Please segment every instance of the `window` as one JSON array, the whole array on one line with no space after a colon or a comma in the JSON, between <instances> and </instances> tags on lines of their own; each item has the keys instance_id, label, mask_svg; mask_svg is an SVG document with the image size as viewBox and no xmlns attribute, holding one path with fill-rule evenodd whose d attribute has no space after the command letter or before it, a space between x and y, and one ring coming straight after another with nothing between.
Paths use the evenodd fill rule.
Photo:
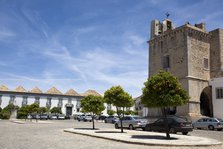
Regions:
<instances>
[{"instance_id":1,"label":"window","mask_svg":"<svg viewBox=\"0 0 223 149\"><path fill-rule=\"evenodd\" d=\"M209 63L207 58L204 58L204 67L205 69L209 69L209 64L207 63Z\"/></svg>"},{"instance_id":2,"label":"window","mask_svg":"<svg viewBox=\"0 0 223 149\"><path fill-rule=\"evenodd\" d=\"M111 110L111 104L108 104L107 106L107 110Z\"/></svg>"},{"instance_id":3,"label":"window","mask_svg":"<svg viewBox=\"0 0 223 149\"><path fill-rule=\"evenodd\" d=\"M216 88L216 99L222 99L223 97L223 88Z\"/></svg>"},{"instance_id":4,"label":"window","mask_svg":"<svg viewBox=\"0 0 223 149\"><path fill-rule=\"evenodd\" d=\"M59 98L58 105L58 107L62 107L63 103L63 99L61 98Z\"/></svg>"},{"instance_id":5,"label":"window","mask_svg":"<svg viewBox=\"0 0 223 149\"><path fill-rule=\"evenodd\" d=\"M51 107L51 98L47 98L46 107L49 108Z\"/></svg>"},{"instance_id":6,"label":"window","mask_svg":"<svg viewBox=\"0 0 223 149\"><path fill-rule=\"evenodd\" d=\"M35 97L35 103L40 104L40 97Z\"/></svg>"},{"instance_id":7,"label":"window","mask_svg":"<svg viewBox=\"0 0 223 149\"><path fill-rule=\"evenodd\" d=\"M14 104L15 98L15 96L10 96L9 104Z\"/></svg>"},{"instance_id":8,"label":"window","mask_svg":"<svg viewBox=\"0 0 223 149\"><path fill-rule=\"evenodd\" d=\"M71 105L72 100L70 97L68 100L69 105L70 103Z\"/></svg>"},{"instance_id":9,"label":"window","mask_svg":"<svg viewBox=\"0 0 223 149\"><path fill-rule=\"evenodd\" d=\"M27 100L28 97L27 96L23 96L22 106L23 106L27 105L28 101Z\"/></svg>"},{"instance_id":10,"label":"window","mask_svg":"<svg viewBox=\"0 0 223 149\"><path fill-rule=\"evenodd\" d=\"M170 68L170 60L169 55L167 55L163 57L163 68Z\"/></svg>"},{"instance_id":11,"label":"window","mask_svg":"<svg viewBox=\"0 0 223 149\"><path fill-rule=\"evenodd\" d=\"M81 105L80 101L77 101L76 106L76 108L80 108L81 106Z\"/></svg>"}]
</instances>

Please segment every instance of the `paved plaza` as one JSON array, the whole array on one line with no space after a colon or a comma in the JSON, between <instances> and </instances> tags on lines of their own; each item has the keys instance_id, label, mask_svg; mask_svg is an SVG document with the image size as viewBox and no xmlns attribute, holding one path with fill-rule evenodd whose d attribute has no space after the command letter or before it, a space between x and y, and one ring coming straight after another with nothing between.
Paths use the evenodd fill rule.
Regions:
<instances>
[{"instance_id":1,"label":"paved plaza","mask_svg":"<svg viewBox=\"0 0 223 149\"><path fill-rule=\"evenodd\" d=\"M91 128L92 124L88 122L79 122L72 120L51 121L47 121L35 123L36 122L20 123L13 123L9 121L1 120L0 123L0 148L3 149L63 149L86 149L102 149L106 148L111 149L126 149L124 148L133 149L162 149L167 148L176 149L180 148L181 149L188 149L186 148L197 149L195 148L201 149L205 146L199 147L177 147L157 146L139 145L126 143L99 138L70 133L62 131L67 128ZM214 131L196 130L188 135L195 136L201 136L214 139L218 139L219 141L223 142L223 132ZM113 124L107 124L99 122L96 122L96 128L100 128L100 130L107 129L111 129L115 130ZM214 148L215 149L219 149L223 148L222 146L211 146L204 148L210 149ZM138 130L138 134L142 130ZM146 133L145 131L141 133Z\"/></svg>"}]
</instances>

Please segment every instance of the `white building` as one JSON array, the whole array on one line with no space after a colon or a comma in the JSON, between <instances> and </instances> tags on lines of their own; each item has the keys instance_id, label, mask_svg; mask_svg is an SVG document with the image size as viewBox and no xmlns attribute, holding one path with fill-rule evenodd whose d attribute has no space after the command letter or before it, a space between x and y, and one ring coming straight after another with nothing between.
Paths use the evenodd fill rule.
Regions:
<instances>
[{"instance_id":1,"label":"white building","mask_svg":"<svg viewBox=\"0 0 223 149\"><path fill-rule=\"evenodd\" d=\"M13 90L9 90L6 86L2 85L0 87L0 106L2 109L8 105L10 103L12 103L20 107L24 105L29 105L34 103L38 103L41 107L46 107L50 108L55 107L60 107L62 111L63 114L68 115L72 115L76 113L80 112L80 100L86 96L89 95L100 95L100 94L93 90L89 90L82 94L77 93L75 90L71 89L69 90L65 93L64 94L54 87L50 88L47 92L43 92L37 87L36 87L29 91L25 90L22 86L18 86L17 88ZM103 110L103 114L107 114L107 110Z\"/></svg>"},{"instance_id":2,"label":"white building","mask_svg":"<svg viewBox=\"0 0 223 149\"><path fill-rule=\"evenodd\" d=\"M213 116L216 117L223 119L223 107L222 109L223 105L223 77L219 78L215 78L209 81L209 84L212 88L212 96L213 112Z\"/></svg>"}]
</instances>

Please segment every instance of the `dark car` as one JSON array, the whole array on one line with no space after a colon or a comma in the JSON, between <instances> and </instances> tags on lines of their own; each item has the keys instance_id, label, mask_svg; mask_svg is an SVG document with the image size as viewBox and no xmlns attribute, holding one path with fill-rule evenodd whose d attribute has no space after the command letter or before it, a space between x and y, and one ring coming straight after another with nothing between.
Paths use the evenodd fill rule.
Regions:
<instances>
[{"instance_id":1,"label":"dark car","mask_svg":"<svg viewBox=\"0 0 223 149\"><path fill-rule=\"evenodd\" d=\"M48 120L49 116L48 118L48 114L41 114L40 117L41 120Z\"/></svg>"},{"instance_id":2,"label":"dark car","mask_svg":"<svg viewBox=\"0 0 223 149\"><path fill-rule=\"evenodd\" d=\"M193 131L192 123L183 118L179 117L167 117L168 123L168 128L170 133L173 133L182 132L183 135L187 135L189 133L187 132ZM154 123L146 124L145 129L147 131L151 131L164 132L166 131L165 122L165 118L161 118L157 120Z\"/></svg>"}]
</instances>

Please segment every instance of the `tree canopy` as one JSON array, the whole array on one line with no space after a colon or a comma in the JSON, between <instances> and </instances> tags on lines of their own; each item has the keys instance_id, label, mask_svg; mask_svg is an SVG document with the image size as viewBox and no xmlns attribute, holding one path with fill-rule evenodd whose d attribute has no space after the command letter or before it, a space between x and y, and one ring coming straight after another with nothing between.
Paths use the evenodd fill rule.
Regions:
<instances>
[{"instance_id":1,"label":"tree canopy","mask_svg":"<svg viewBox=\"0 0 223 149\"><path fill-rule=\"evenodd\" d=\"M143 93L141 98L141 102L147 107L156 108L162 108L164 112L165 120L166 134L168 140L170 138L168 125L166 113L166 108L168 108L174 106L179 106L185 104L189 101L189 97L186 91L184 90L179 82L176 77L175 77L169 73L164 71L160 71L157 75L155 75L150 78L143 84L146 86L142 89Z\"/></svg>"},{"instance_id":2,"label":"tree canopy","mask_svg":"<svg viewBox=\"0 0 223 149\"><path fill-rule=\"evenodd\" d=\"M105 102L109 104L111 104L117 107L132 107L134 105L134 101L130 95L126 92L125 92L121 86L114 86L112 87L104 93Z\"/></svg>"},{"instance_id":3,"label":"tree canopy","mask_svg":"<svg viewBox=\"0 0 223 149\"><path fill-rule=\"evenodd\" d=\"M176 77L175 77L169 73L164 71L160 71L157 75L155 75L150 78L144 83L145 87L142 89L143 93L141 99L142 103L147 107L151 107L155 108L157 107L164 108L166 107L177 106L185 104L189 101L189 97L186 91L184 90L179 82Z\"/></svg>"},{"instance_id":4,"label":"tree canopy","mask_svg":"<svg viewBox=\"0 0 223 149\"><path fill-rule=\"evenodd\" d=\"M50 112L53 113L62 114L61 108L59 107L52 107L54 108L50 109Z\"/></svg>"},{"instance_id":5,"label":"tree canopy","mask_svg":"<svg viewBox=\"0 0 223 149\"><path fill-rule=\"evenodd\" d=\"M108 104L111 104L116 107L116 113L117 113L121 123L121 132L123 132L122 121L123 116L124 118L125 108L128 107L132 107L134 105L134 101L130 95L126 92L125 92L121 86L113 86L104 93L105 102Z\"/></svg>"},{"instance_id":6,"label":"tree canopy","mask_svg":"<svg viewBox=\"0 0 223 149\"><path fill-rule=\"evenodd\" d=\"M89 95L88 96L82 99L81 101L81 105L82 111L83 111L87 113L91 113L92 115L93 130L94 128L95 130L94 123L94 119L95 115L100 115L101 113L105 108L104 104L104 100L101 96Z\"/></svg>"}]
</instances>

